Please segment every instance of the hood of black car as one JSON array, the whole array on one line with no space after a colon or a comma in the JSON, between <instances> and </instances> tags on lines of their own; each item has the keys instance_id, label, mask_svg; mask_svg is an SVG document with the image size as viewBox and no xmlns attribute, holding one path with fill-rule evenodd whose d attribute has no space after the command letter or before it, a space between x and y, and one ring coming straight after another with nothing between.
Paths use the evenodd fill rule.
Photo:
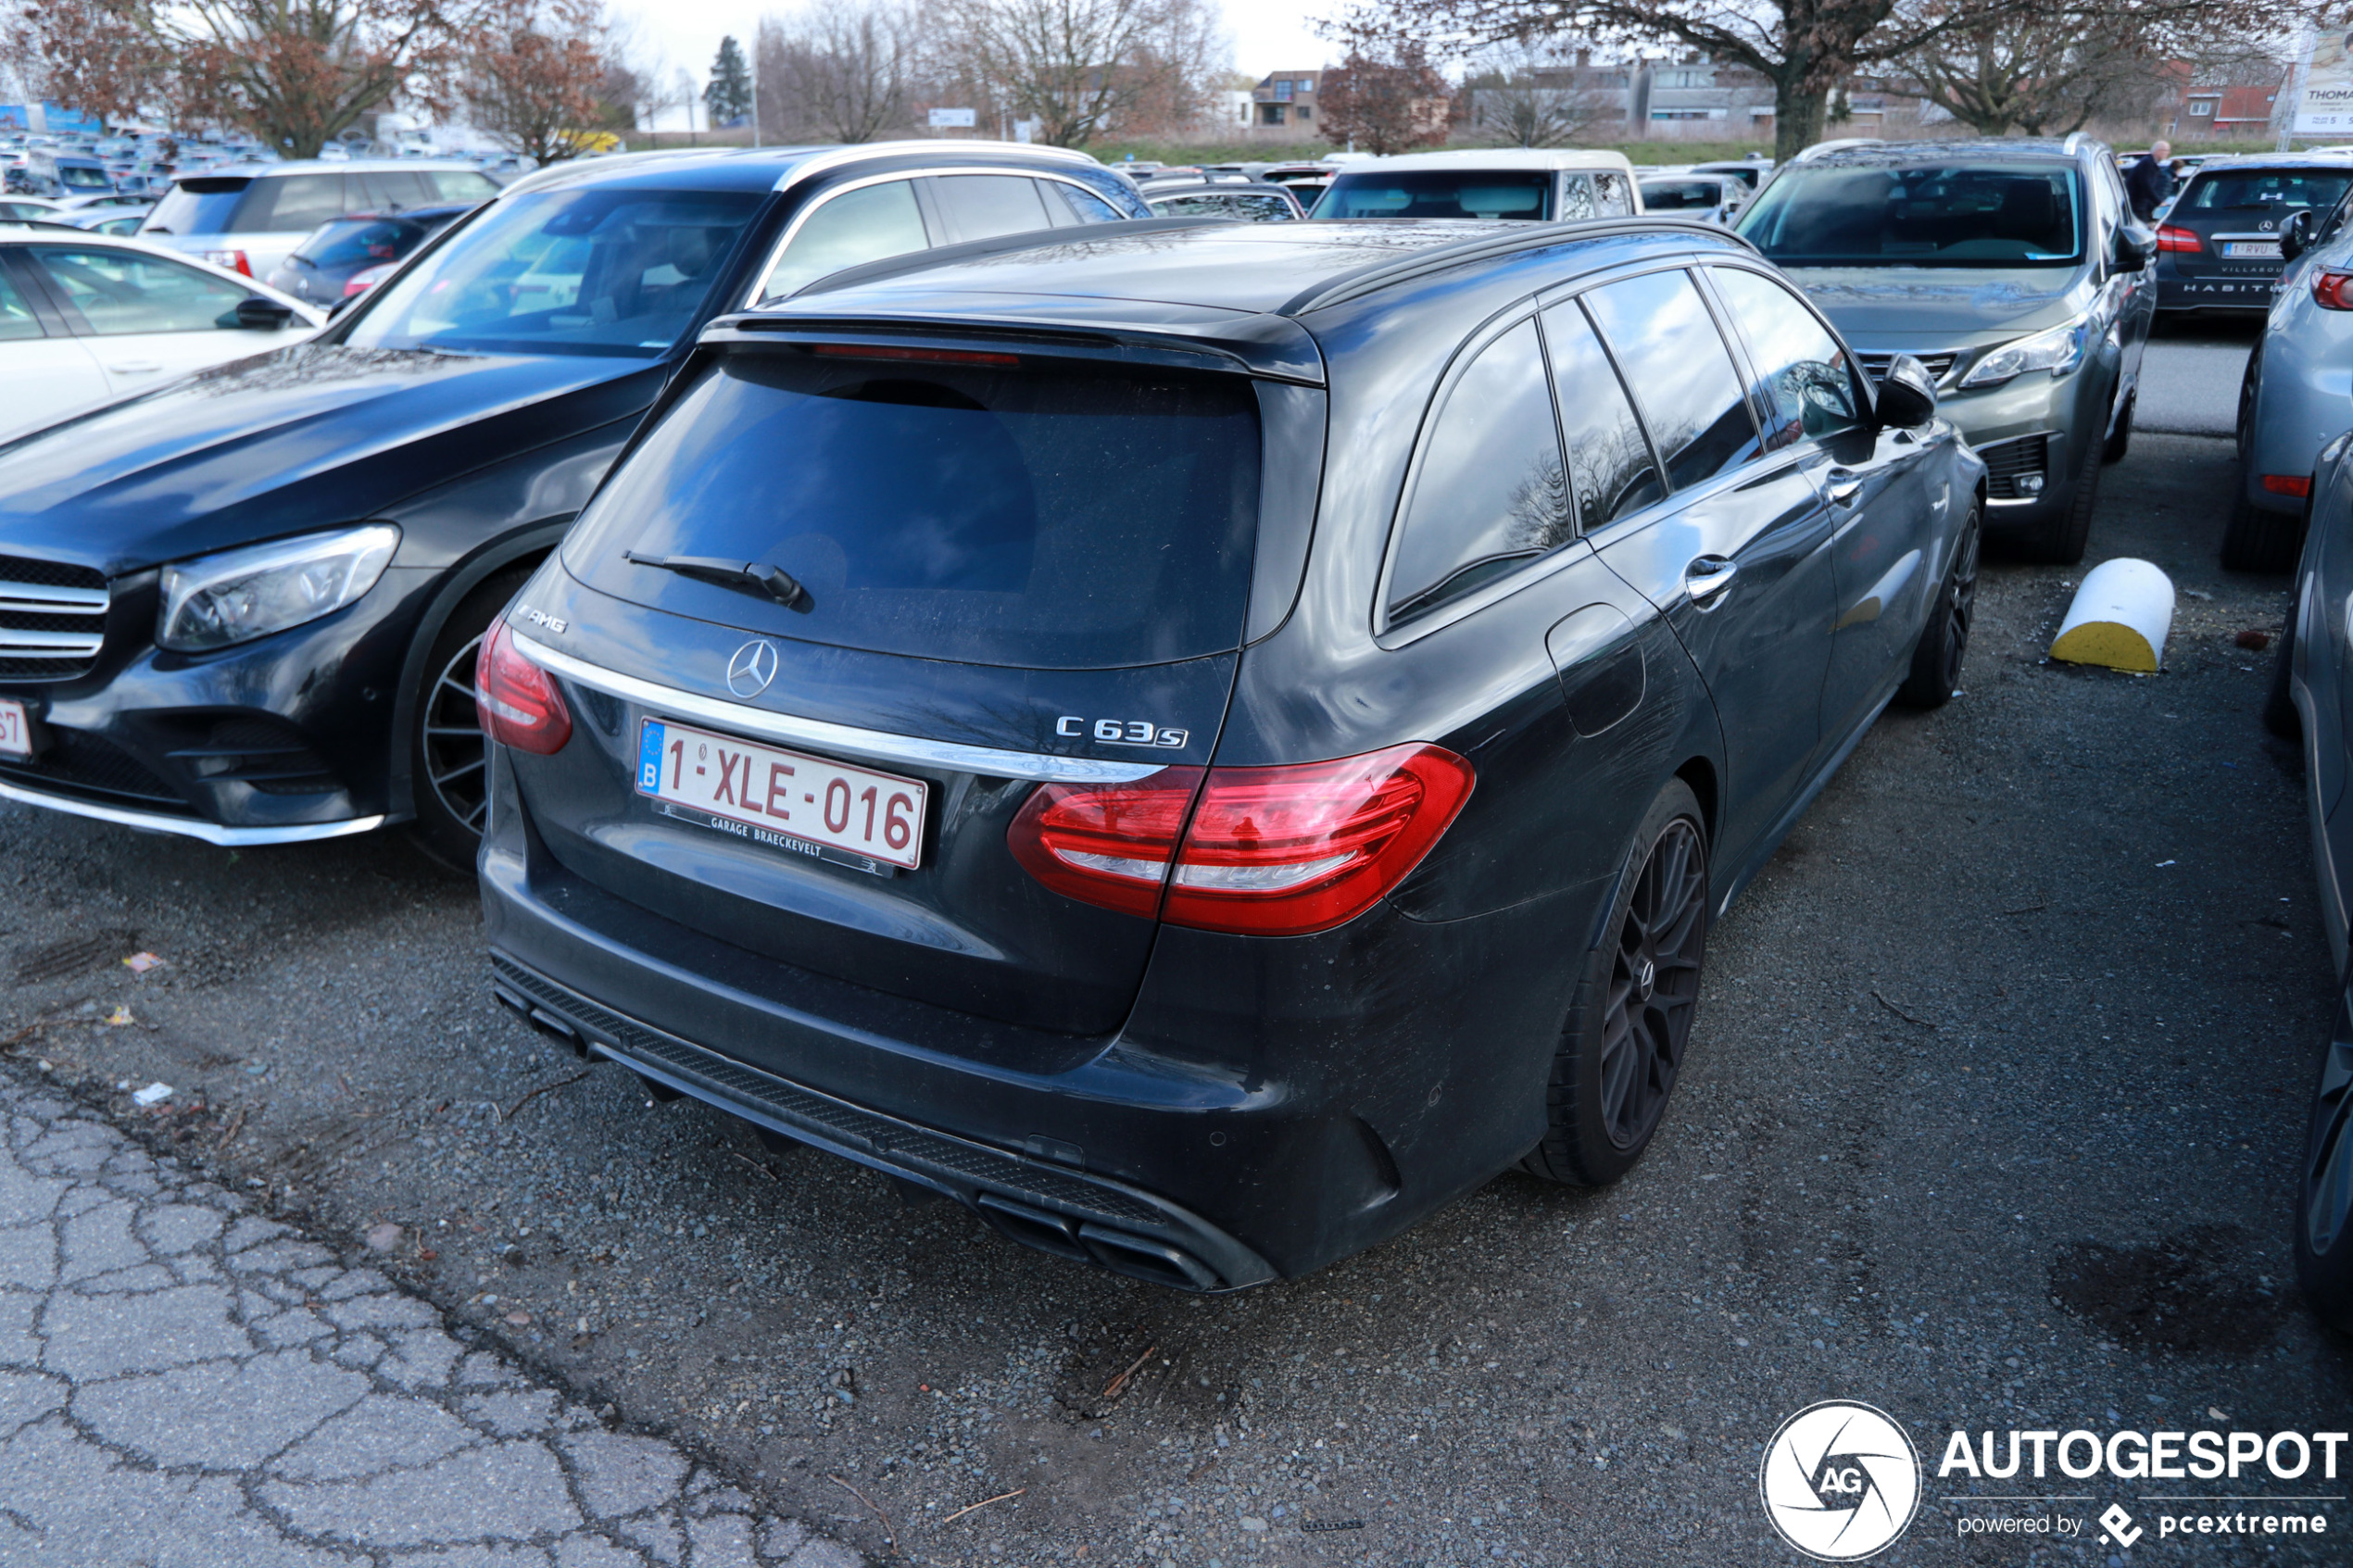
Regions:
<instances>
[{"instance_id":1,"label":"hood of black car","mask_svg":"<svg viewBox=\"0 0 2353 1568\"><path fill-rule=\"evenodd\" d=\"M281 535L362 521L421 491L642 409L657 392L667 364L633 357L481 356L308 344L217 368L0 446L0 551L83 562L112 574Z\"/></svg>"}]
</instances>

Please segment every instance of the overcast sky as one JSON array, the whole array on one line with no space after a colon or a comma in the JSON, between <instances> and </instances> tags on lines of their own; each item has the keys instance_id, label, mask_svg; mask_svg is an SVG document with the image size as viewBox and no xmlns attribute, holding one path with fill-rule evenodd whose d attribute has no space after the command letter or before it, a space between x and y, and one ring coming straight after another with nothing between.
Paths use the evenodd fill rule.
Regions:
<instances>
[{"instance_id":1,"label":"overcast sky","mask_svg":"<svg viewBox=\"0 0 2353 1568\"><path fill-rule=\"evenodd\" d=\"M615 0L613 15L635 20L637 37L648 51L664 56L668 70L688 69L698 85L706 80L721 37L730 32L748 40L760 15L788 11L790 6L760 0ZM1312 31L1314 19L1341 10L1344 0L1225 0L1224 6L1235 68L1259 77L1276 69L1315 69L1338 54Z\"/></svg>"}]
</instances>

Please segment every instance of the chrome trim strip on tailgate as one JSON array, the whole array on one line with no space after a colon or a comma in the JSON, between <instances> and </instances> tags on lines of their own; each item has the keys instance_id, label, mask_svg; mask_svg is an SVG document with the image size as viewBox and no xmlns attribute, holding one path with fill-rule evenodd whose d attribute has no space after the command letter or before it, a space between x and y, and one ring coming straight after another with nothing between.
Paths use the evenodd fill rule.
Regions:
<instances>
[{"instance_id":1,"label":"chrome trim strip on tailgate","mask_svg":"<svg viewBox=\"0 0 2353 1568\"><path fill-rule=\"evenodd\" d=\"M1164 763L1134 763L1013 751L907 736L810 719L705 696L612 671L555 649L520 633L510 622L509 638L516 650L539 667L589 687L683 718L698 718L740 733L869 758L989 776L1046 782L1122 783L1144 778L1162 771Z\"/></svg>"}]
</instances>

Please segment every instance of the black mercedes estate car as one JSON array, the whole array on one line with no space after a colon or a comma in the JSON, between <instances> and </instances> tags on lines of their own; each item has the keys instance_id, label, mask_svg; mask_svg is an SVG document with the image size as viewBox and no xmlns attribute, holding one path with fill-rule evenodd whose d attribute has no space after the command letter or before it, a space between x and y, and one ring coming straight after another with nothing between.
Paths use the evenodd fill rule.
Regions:
<instances>
[{"instance_id":1,"label":"black mercedes estate car","mask_svg":"<svg viewBox=\"0 0 2353 1568\"><path fill-rule=\"evenodd\" d=\"M761 1124L961 1200L1020 1243L1189 1290L1225 1290L1313 1269L1392 1234L1516 1162L1561 1181L1606 1183L1630 1168L1656 1130L1689 1038L1707 930L1893 696L1932 707L1952 694L1969 629L1983 474L1908 359L1875 390L1817 312L1746 245L1711 225L1634 218L1558 225L1365 223L1139 225L982 245L843 272L789 303L714 322L582 518L485 640L477 682L492 734L492 809L479 863L497 995L544 1031Z\"/></svg>"},{"instance_id":2,"label":"black mercedes estate car","mask_svg":"<svg viewBox=\"0 0 2353 1568\"><path fill-rule=\"evenodd\" d=\"M0 797L233 846L319 839L413 820L424 846L457 867L472 864L484 802L483 748L470 679L480 634L568 524L706 322L857 262L1013 232L1150 217L1130 182L1082 155L1058 149L931 142L857 146L657 153L558 166L527 176L417 250L405 266L308 342L219 368L0 446Z\"/></svg>"}]
</instances>

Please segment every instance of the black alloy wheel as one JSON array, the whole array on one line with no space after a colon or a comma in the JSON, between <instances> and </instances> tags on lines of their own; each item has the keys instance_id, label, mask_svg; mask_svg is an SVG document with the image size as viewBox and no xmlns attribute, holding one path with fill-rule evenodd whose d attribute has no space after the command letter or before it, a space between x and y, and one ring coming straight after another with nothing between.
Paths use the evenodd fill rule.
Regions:
<instances>
[{"instance_id":1,"label":"black alloy wheel","mask_svg":"<svg viewBox=\"0 0 2353 1568\"><path fill-rule=\"evenodd\" d=\"M2294 1248L2299 1282L2310 1304L2322 1320L2340 1331L2353 1333L2353 1027L2348 1027L2347 1005L2341 999L2332 1033L2324 1047L2296 1196Z\"/></svg>"},{"instance_id":2,"label":"black alloy wheel","mask_svg":"<svg viewBox=\"0 0 2353 1568\"><path fill-rule=\"evenodd\" d=\"M1601 1115L1613 1145L1622 1150L1637 1148L1651 1136L1676 1082L1696 1007L1705 911L1705 851L1695 823L1679 818L1658 837L1638 879L1618 933L1604 1018L1601 1064Z\"/></svg>"},{"instance_id":3,"label":"black alloy wheel","mask_svg":"<svg viewBox=\"0 0 2353 1568\"><path fill-rule=\"evenodd\" d=\"M1973 506L1956 542L1952 564L1917 643L1907 678L1898 693L1905 705L1927 710L1944 705L1958 691L1972 628L1982 531L1980 513Z\"/></svg>"},{"instance_id":4,"label":"black alloy wheel","mask_svg":"<svg viewBox=\"0 0 2353 1568\"><path fill-rule=\"evenodd\" d=\"M479 633L458 647L433 678L423 707L421 734L424 784L442 811L479 836L487 809L486 739L479 724L474 680L474 666L485 633Z\"/></svg>"},{"instance_id":5,"label":"black alloy wheel","mask_svg":"<svg viewBox=\"0 0 2353 1568\"><path fill-rule=\"evenodd\" d=\"M1708 920L1708 855L1700 809L1692 791L1680 779L1669 782L1639 827L1605 928L1608 937L1579 958L1577 985L1565 1020L1547 1089L1547 1135L1523 1160L1523 1170L1552 1180L1595 1186L1617 1180L1639 1160L1657 1128L1680 1073L1694 1021Z\"/></svg>"},{"instance_id":6,"label":"black alloy wheel","mask_svg":"<svg viewBox=\"0 0 2353 1568\"><path fill-rule=\"evenodd\" d=\"M410 836L427 855L453 872L472 876L488 808L487 743L479 726L474 684L474 663L489 626L527 579L532 568L527 564L497 573L473 589L450 614L429 650L412 708L409 749L414 821Z\"/></svg>"}]
</instances>

